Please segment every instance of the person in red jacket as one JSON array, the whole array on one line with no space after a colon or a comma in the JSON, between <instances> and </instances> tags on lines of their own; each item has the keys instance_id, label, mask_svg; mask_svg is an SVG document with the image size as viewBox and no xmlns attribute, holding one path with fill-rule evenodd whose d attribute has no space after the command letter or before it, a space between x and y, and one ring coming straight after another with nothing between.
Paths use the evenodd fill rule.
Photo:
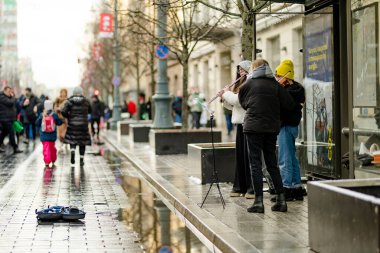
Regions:
<instances>
[{"instance_id":1,"label":"person in red jacket","mask_svg":"<svg viewBox=\"0 0 380 253\"><path fill-rule=\"evenodd\" d=\"M131 118L135 115L137 111L137 107L135 102L133 101L129 101L128 104L128 111L130 115Z\"/></svg>"}]
</instances>

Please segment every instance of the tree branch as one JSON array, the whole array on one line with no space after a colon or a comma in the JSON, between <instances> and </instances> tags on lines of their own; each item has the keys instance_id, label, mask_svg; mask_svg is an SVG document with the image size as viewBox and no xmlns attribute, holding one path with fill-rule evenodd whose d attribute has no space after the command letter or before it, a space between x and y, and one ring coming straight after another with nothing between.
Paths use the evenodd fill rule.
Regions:
<instances>
[{"instance_id":1,"label":"tree branch","mask_svg":"<svg viewBox=\"0 0 380 253\"><path fill-rule=\"evenodd\" d=\"M219 8L215 6L205 2L202 0L195 0L193 1L187 1L187 3L195 3L197 2L202 4L210 8L223 13L227 15L238 17L241 17L241 14L237 13L230 12L221 8Z\"/></svg>"}]
</instances>

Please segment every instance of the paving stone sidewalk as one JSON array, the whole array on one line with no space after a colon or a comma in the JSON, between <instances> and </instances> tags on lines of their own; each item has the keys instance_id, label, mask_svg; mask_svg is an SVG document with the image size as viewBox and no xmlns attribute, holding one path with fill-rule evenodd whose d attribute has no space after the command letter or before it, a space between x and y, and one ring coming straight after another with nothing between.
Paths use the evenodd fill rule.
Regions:
<instances>
[{"instance_id":1,"label":"paving stone sidewalk","mask_svg":"<svg viewBox=\"0 0 380 253\"><path fill-rule=\"evenodd\" d=\"M42 145L37 144L35 150L23 148L26 152L17 156L1 154L0 159L1 170L0 175L0 252L132 252L143 252L136 234L128 229L126 224L118 220L118 211L128 205L128 199L122 187L115 182L115 176L104 158L95 154L86 154L84 168L80 168L78 163L74 169L70 167L69 155L60 154L55 169L45 169L42 157ZM58 223L45 222L38 224L34 210L56 204L63 205L76 205L87 213L84 222Z\"/></svg>"},{"instance_id":2,"label":"paving stone sidewalk","mask_svg":"<svg viewBox=\"0 0 380 253\"><path fill-rule=\"evenodd\" d=\"M307 200L288 203L288 213L271 212L270 208L272 204L268 193L264 194L265 214L250 214L245 209L251 205L254 201L243 198L230 198L229 193L232 186L228 184L221 184L222 194L227 204L224 210L221 205L215 186L203 209L198 208L208 189L209 185L201 185L191 178L189 172L189 162L186 155L176 155L156 156L148 143L132 143L128 136L118 137L115 131L107 131L106 137L116 148L127 156L139 169L147 180L162 193L163 197L167 197L176 209L175 212L190 217L192 225L198 228L208 239L232 252L287 252L291 253L310 252L308 240L308 223Z\"/></svg>"}]
</instances>

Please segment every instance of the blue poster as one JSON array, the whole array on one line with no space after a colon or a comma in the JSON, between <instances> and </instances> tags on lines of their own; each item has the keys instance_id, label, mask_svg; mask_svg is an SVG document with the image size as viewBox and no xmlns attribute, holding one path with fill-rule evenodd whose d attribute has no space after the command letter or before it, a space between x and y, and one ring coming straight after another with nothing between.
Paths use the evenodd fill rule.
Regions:
<instances>
[{"instance_id":1,"label":"blue poster","mask_svg":"<svg viewBox=\"0 0 380 253\"><path fill-rule=\"evenodd\" d=\"M304 42L305 72L304 84L306 94L305 111L306 109L307 149L307 156L308 164L318 167L318 172L325 174L333 174L333 163L335 155L335 146L333 116L334 73L333 68L334 68L333 31L333 23L332 14L326 11L326 14L313 14L305 17Z\"/></svg>"},{"instance_id":2,"label":"blue poster","mask_svg":"<svg viewBox=\"0 0 380 253\"><path fill-rule=\"evenodd\" d=\"M316 80L327 82L333 82L333 61L332 24L332 15L328 14L320 14L319 17L309 21L305 25L304 51L305 57L305 73L306 77Z\"/></svg>"}]
</instances>

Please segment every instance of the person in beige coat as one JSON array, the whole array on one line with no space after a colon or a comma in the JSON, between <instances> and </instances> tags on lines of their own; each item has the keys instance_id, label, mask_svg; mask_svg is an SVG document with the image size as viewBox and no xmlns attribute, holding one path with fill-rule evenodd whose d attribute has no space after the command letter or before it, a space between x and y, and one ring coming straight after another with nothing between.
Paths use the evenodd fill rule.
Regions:
<instances>
[{"instance_id":1,"label":"person in beige coat","mask_svg":"<svg viewBox=\"0 0 380 253\"><path fill-rule=\"evenodd\" d=\"M245 110L241 106L239 102L238 95L240 88L246 82L246 77L243 77L230 91L226 88L222 90L219 94L222 98L224 107L232 111L232 123L236 125L236 154L235 177L233 187L230 196L235 197L245 196L247 198L254 198L254 192L252 184L248 156L247 143L245 139L245 135L243 133L243 128L242 123L244 122ZM236 79L248 74L251 66L251 61L246 60L239 63L237 67L237 75Z\"/></svg>"},{"instance_id":2,"label":"person in beige coat","mask_svg":"<svg viewBox=\"0 0 380 253\"><path fill-rule=\"evenodd\" d=\"M63 110L64 105L68 98L68 93L67 89L64 88L60 90L60 93L59 97L56 98L54 104L54 111L56 112L60 119L64 120L64 118L61 113L62 108ZM58 126L57 127L57 132L58 138L61 144L60 143L59 151L62 151L65 145L63 142L66 133L67 127L67 125L65 121L62 125Z\"/></svg>"}]
</instances>

